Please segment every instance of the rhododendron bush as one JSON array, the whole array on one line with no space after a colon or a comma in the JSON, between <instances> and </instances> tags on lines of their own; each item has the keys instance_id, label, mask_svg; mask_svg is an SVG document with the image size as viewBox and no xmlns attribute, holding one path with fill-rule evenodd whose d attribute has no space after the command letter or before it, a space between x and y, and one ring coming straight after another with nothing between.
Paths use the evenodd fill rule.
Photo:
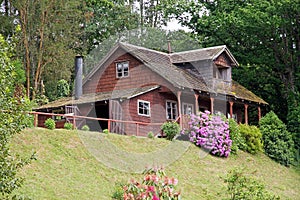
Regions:
<instances>
[{"instance_id":1,"label":"rhododendron bush","mask_svg":"<svg viewBox=\"0 0 300 200\"><path fill-rule=\"evenodd\" d=\"M206 112L201 112L199 116L194 115L190 115L189 130L183 130L182 134L189 134L190 141L194 143L198 146L209 152L214 155L222 157L228 157L230 153L231 149L232 141L230 138L228 120L223 120L221 116L217 115L211 115L209 111L204 111Z\"/></svg>"},{"instance_id":2,"label":"rhododendron bush","mask_svg":"<svg viewBox=\"0 0 300 200\"><path fill-rule=\"evenodd\" d=\"M167 177L162 169L152 169L152 168L147 170L143 173L145 174L144 179L142 182L140 182L133 180L128 184L124 186L123 187L123 199L126 200L162 200L166 199L171 200L179 200L180 198L180 193L175 191L175 186L177 185L178 181L177 179L172 177L172 178Z\"/></svg>"}]
</instances>

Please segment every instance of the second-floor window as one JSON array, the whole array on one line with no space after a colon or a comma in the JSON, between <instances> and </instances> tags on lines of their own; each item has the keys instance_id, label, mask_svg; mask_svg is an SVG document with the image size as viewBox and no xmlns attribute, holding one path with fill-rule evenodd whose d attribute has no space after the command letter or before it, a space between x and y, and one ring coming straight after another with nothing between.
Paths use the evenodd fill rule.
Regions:
<instances>
[{"instance_id":1,"label":"second-floor window","mask_svg":"<svg viewBox=\"0 0 300 200\"><path fill-rule=\"evenodd\" d=\"M230 72L231 74L230 68L224 67L214 67L213 76L214 78L222 80L229 81L230 79Z\"/></svg>"},{"instance_id":2,"label":"second-floor window","mask_svg":"<svg viewBox=\"0 0 300 200\"><path fill-rule=\"evenodd\" d=\"M116 63L116 76L117 78L128 77L129 75L129 62L125 61L127 62L120 62Z\"/></svg>"}]
</instances>

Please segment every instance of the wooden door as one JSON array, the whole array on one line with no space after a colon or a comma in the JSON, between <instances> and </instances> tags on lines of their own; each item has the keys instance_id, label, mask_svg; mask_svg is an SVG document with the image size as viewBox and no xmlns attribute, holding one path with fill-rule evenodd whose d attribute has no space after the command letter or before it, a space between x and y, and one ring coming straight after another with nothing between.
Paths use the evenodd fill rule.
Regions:
<instances>
[{"instance_id":1,"label":"wooden door","mask_svg":"<svg viewBox=\"0 0 300 200\"><path fill-rule=\"evenodd\" d=\"M123 120L123 114L122 107L118 101L114 100L110 100L109 104L110 108L109 111L110 119L119 120ZM111 122L111 128L110 132L121 134L125 134L124 127L124 123L122 122Z\"/></svg>"}]
</instances>

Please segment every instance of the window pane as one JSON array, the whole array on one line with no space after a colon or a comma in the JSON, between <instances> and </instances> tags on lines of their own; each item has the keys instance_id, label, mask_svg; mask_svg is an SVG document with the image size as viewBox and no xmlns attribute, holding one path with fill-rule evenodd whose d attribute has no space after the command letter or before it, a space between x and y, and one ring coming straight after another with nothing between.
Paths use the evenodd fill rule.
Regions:
<instances>
[{"instance_id":1,"label":"window pane","mask_svg":"<svg viewBox=\"0 0 300 200\"><path fill-rule=\"evenodd\" d=\"M117 76L118 78L123 77L127 77L129 74L129 63L127 62L120 62L122 63L117 63L116 66Z\"/></svg>"},{"instance_id":2,"label":"window pane","mask_svg":"<svg viewBox=\"0 0 300 200\"><path fill-rule=\"evenodd\" d=\"M144 115L150 115L150 103L146 102L138 102L138 108L139 106L138 110L139 114Z\"/></svg>"},{"instance_id":3,"label":"window pane","mask_svg":"<svg viewBox=\"0 0 300 200\"><path fill-rule=\"evenodd\" d=\"M141 108L139 108L139 114L143 114L143 109Z\"/></svg>"},{"instance_id":4,"label":"window pane","mask_svg":"<svg viewBox=\"0 0 300 200\"><path fill-rule=\"evenodd\" d=\"M122 70L122 65L123 64L119 63L117 65L117 70L120 71Z\"/></svg>"}]
</instances>

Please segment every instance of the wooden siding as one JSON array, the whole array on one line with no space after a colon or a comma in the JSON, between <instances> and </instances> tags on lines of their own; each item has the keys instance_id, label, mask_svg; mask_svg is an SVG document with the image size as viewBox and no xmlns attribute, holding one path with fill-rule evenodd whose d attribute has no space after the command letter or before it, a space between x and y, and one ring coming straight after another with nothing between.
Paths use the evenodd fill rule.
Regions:
<instances>
[{"instance_id":1,"label":"wooden siding","mask_svg":"<svg viewBox=\"0 0 300 200\"><path fill-rule=\"evenodd\" d=\"M222 54L215 59L214 63L217 65L225 67L230 67L232 64L229 59L227 55L223 52Z\"/></svg>"},{"instance_id":2,"label":"wooden siding","mask_svg":"<svg viewBox=\"0 0 300 200\"><path fill-rule=\"evenodd\" d=\"M109 66L104 66L102 70L98 70L93 76L90 81L85 84L83 88L83 93L85 94L90 93L94 93L114 91L119 90L133 88L137 88L149 85L163 85L169 88L173 87L166 81L166 80L156 73L152 71L147 67L145 66L138 60L128 53L124 53L126 54L121 55L114 60L107 65ZM119 78L116 77L116 62L127 61L129 62L129 77Z\"/></svg>"},{"instance_id":3,"label":"wooden siding","mask_svg":"<svg viewBox=\"0 0 300 200\"><path fill-rule=\"evenodd\" d=\"M171 100L176 101L177 99L176 95L172 93L161 93L159 89L153 91L133 98L129 100L127 100L122 103L122 107L124 116L124 120L134 121L138 121L148 123L162 123L166 121L166 100ZM138 115L138 109L137 104L138 100L150 101L150 113L151 111L150 117ZM155 134L160 133L160 126L145 126L139 125L139 136L146 136L151 130ZM126 134L130 135L136 132L136 128L137 128L135 124L125 124L125 130Z\"/></svg>"}]
</instances>

